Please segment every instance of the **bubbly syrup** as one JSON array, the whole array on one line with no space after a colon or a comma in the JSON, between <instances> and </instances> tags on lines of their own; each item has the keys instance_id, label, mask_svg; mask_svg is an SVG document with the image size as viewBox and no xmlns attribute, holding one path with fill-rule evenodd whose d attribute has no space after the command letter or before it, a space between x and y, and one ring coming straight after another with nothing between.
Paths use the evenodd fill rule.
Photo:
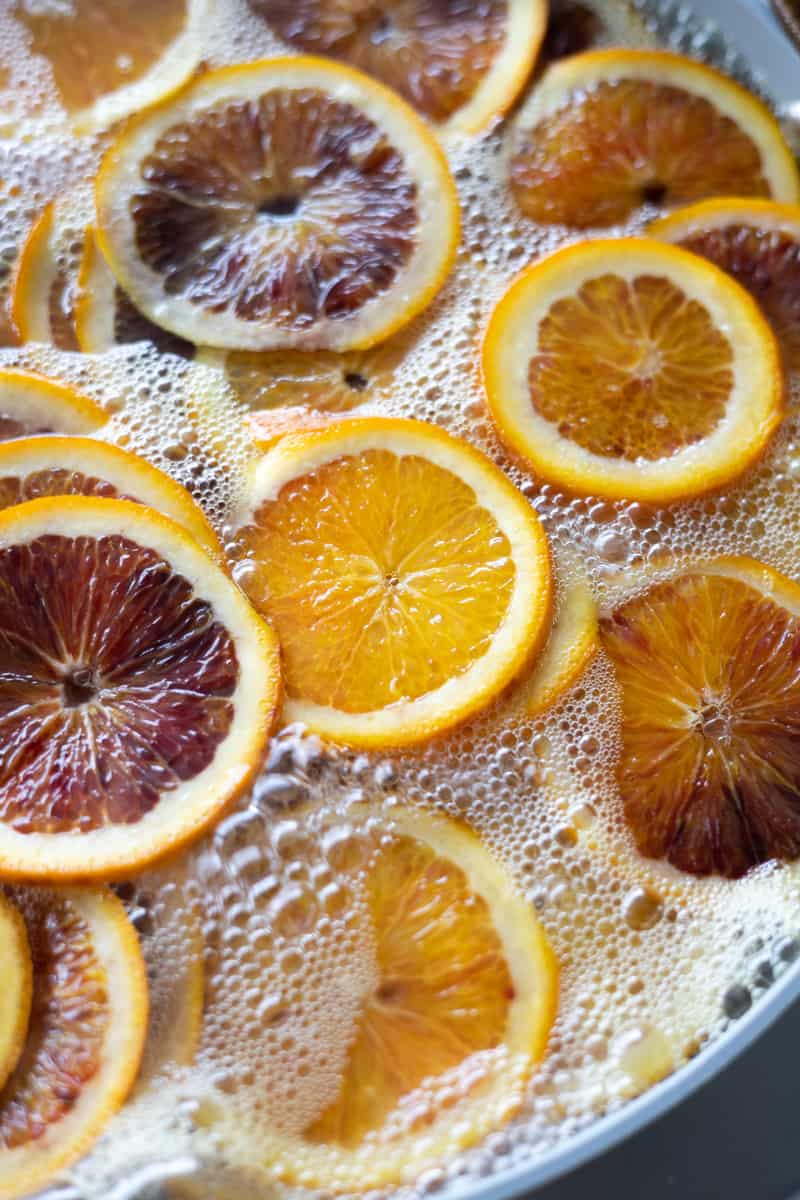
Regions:
<instances>
[{"instance_id":1,"label":"bubbly syrup","mask_svg":"<svg viewBox=\"0 0 800 1200\"><path fill-rule=\"evenodd\" d=\"M331 750L297 728L278 734L252 795L174 870L136 881L126 894L143 935L155 1005L146 1078L90 1156L71 1175L80 1196L102 1200L123 1180L143 1188L161 1177L169 1195L272 1197L285 1189L237 1165L236 1144L219 1145L213 1117L224 1109L246 1134L264 1118L300 1131L334 1096L359 1008L353 999L371 976L373 949L364 900L364 881L377 830L398 804L432 807L467 820L510 871L539 914L561 966L560 1003L546 1058L532 1077L524 1109L511 1124L404 1190L409 1199L458 1180L475 1180L552 1152L599 1115L615 1109L696 1054L746 1012L799 953L800 868L766 866L738 882L692 878L638 856L624 823L613 775L619 740L619 695L603 653L556 707L536 721L521 717L512 692L466 727L433 746L391 757ZM439 298L419 320L391 397L372 400L366 387L358 412L400 415L436 422L481 448L502 465L542 517L551 541L561 589L578 551L602 610L631 594L633 579L666 551L686 560L697 552L750 554L795 577L800 573L800 378L792 381L793 408L767 459L729 491L658 511L636 504L570 498L508 466L490 426L479 381L480 343L492 307L522 266L578 236L561 229L540 229L516 213L506 185L503 132L447 147L463 206L464 237L455 270ZM137 344L91 358L36 345L0 351L0 364L26 366L73 381L115 412L106 437L145 456L191 489L224 538L242 495L249 452L240 405L220 373ZM45 64L32 59L6 5L1 7L0 58L8 70L0 81L0 273L7 274L30 222L48 201L92 176L103 149L102 139L68 138ZM663 43L710 60L754 86L758 83L717 32L690 19L686 4L591 0L610 39L637 44ZM187 927L201 930L205 942L206 1010L195 1065L159 1068L180 1003L179 982L186 975ZM226 0L205 26L205 59L215 66L283 52L241 0ZM79 192L61 208L59 268L74 273L85 221L92 217ZM636 233L656 213L653 209L615 232ZM197 411L196 397L210 394L216 402ZM353 804L370 801L368 819Z\"/></svg>"}]
</instances>

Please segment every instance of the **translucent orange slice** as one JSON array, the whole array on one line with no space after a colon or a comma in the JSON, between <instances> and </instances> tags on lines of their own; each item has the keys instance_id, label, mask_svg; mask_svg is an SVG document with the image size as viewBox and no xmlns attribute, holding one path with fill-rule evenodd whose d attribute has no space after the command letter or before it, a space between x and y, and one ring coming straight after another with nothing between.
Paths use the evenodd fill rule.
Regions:
<instances>
[{"instance_id":1,"label":"translucent orange slice","mask_svg":"<svg viewBox=\"0 0 800 1200\"><path fill-rule=\"evenodd\" d=\"M0 1093L17 1064L25 1043L31 1008L32 982L32 960L24 920L16 907L4 893L0 893L0 966L2 970L3 986L0 990Z\"/></svg>"},{"instance_id":2,"label":"translucent orange slice","mask_svg":"<svg viewBox=\"0 0 800 1200\"><path fill-rule=\"evenodd\" d=\"M520 673L545 635L550 609L550 571L546 537L532 509L494 464L469 446L422 422L378 419L333 422L326 431L281 439L258 465L238 541L240 579L256 606L269 616L280 636L288 697L286 715L335 740L355 745L391 745L422 741L475 713Z\"/></svg>"},{"instance_id":3,"label":"translucent orange slice","mask_svg":"<svg viewBox=\"0 0 800 1200\"><path fill-rule=\"evenodd\" d=\"M22 247L14 270L10 306L12 321L20 343L33 342L55 345L62 349L73 350L78 348L74 320L76 278L70 268L70 233L66 227L71 215L68 205L51 202L32 226Z\"/></svg>"},{"instance_id":4,"label":"translucent orange slice","mask_svg":"<svg viewBox=\"0 0 800 1200\"><path fill-rule=\"evenodd\" d=\"M800 367L800 206L781 205L768 201L725 198L707 201L682 209L650 226L647 232L652 236L679 245L706 258L730 274L751 293L762 309L779 341L786 366L793 370Z\"/></svg>"},{"instance_id":5,"label":"translucent orange slice","mask_svg":"<svg viewBox=\"0 0 800 1200\"><path fill-rule=\"evenodd\" d=\"M248 0L249 7L292 47L306 53L332 56L364 71L396 90L425 117L449 131L476 133L508 109L524 85L536 59L546 25L547 11L545 0L397 0L390 5L372 0L355 5L347 0Z\"/></svg>"},{"instance_id":6,"label":"translucent orange slice","mask_svg":"<svg viewBox=\"0 0 800 1200\"><path fill-rule=\"evenodd\" d=\"M779 348L754 300L726 274L694 254L651 240L630 238L577 244L540 261L521 275L495 309L484 343L483 369L491 413L504 440L541 478L575 493L665 503L720 487L740 474L763 453L783 414L784 381Z\"/></svg>"},{"instance_id":7,"label":"translucent orange slice","mask_svg":"<svg viewBox=\"0 0 800 1200\"><path fill-rule=\"evenodd\" d=\"M15 1071L0 1094L0 1175L3 1200L32 1195L85 1153L127 1097L139 1066L147 1020L148 1002L145 973L137 938L119 901L107 891L84 889L45 890L27 889L15 894L26 921L34 969L33 1001L27 1042Z\"/></svg>"},{"instance_id":8,"label":"translucent orange slice","mask_svg":"<svg viewBox=\"0 0 800 1200\"><path fill-rule=\"evenodd\" d=\"M597 609L589 582L585 575L577 567L558 590L555 615L548 639L530 677L522 687L521 699L529 716L539 716L553 706L580 677L596 654L599 647Z\"/></svg>"},{"instance_id":9,"label":"translucent orange slice","mask_svg":"<svg viewBox=\"0 0 800 1200\"><path fill-rule=\"evenodd\" d=\"M432 300L450 269L459 236L458 202L445 157L433 133L399 97L359 72L316 58L285 58L209 72L166 103L128 124L105 158L96 185L99 244L118 281L147 318L193 343L228 349L365 349L407 323Z\"/></svg>"},{"instance_id":10,"label":"translucent orange slice","mask_svg":"<svg viewBox=\"0 0 800 1200\"><path fill-rule=\"evenodd\" d=\"M794 159L774 118L760 101L723 75L689 59L662 51L596 50L563 60L550 68L517 118L511 146L510 184L519 209L538 222L584 227L620 224L645 203L672 207L717 195L765 197L794 204L800 199L800 183Z\"/></svg>"},{"instance_id":11,"label":"translucent orange slice","mask_svg":"<svg viewBox=\"0 0 800 1200\"><path fill-rule=\"evenodd\" d=\"M124 877L198 837L246 787L259 765L279 699L278 651L273 637L223 571L181 527L143 505L121 500L61 496L28 502L0 513L0 836L0 873L7 878L58 880Z\"/></svg>"},{"instance_id":12,"label":"translucent orange slice","mask_svg":"<svg viewBox=\"0 0 800 1200\"><path fill-rule=\"evenodd\" d=\"M103 408L68 385L23 370L0 370L0 442L33 434L89 434L97 431L108 421L108 415Z\"/></svg>"},{"instance_id":13,"label":"translucent orange slice","mask_svg":"<svg viewBox=\"0 0 800 1200\"><path fill-rule=\"evenodd\" d=\"M796 860L800 854L800 776L798 752L800 717L800 587L763 564L744 558L722 558L702 563L652 587L601 622L601 641L613 664L622 693L622 752L618 772L626 819L640 852L696 875L718 874L732 879L769 860Z\"/></svg>"}]
</instances>

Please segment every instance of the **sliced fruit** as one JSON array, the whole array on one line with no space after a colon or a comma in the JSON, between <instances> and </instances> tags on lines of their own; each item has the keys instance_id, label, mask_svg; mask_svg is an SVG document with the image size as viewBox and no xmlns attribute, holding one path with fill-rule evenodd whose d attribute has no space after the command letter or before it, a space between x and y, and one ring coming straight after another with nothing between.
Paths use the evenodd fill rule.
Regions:
<instances>
[{"instance_id":1,"label":"sliced fruit","mask_svg":"<svg viewBox=\"0 0 800 1200\"><path fill-rule=\"evenodd\" d=\"M440 1163L508 1121L519 1108L531 1070L542 1057L557 1006L558 969L546 937L530 905L516 892L513 882L470 830L449 820L418 812L395 810L364 870L360 887L374 939L372 978L365 978L355 1029L340 1031L349 1040L338 1091L302 1132L258 1127L245 1165L263 1164L272 1175L291 1184L337 1192L361 1191L416 1180L422 1170Z\"/></svg>"},{"instance_id":2,"label":"sliced fruit","mask_svg":"<svg viewBox=\"0 0 800 1200\"><path fill-rule=\"evenodd\" d=\"M580 572L576 572L565 584L558 599L555 616L549 637L528 681L523 686L522 701L529 716L537 716L552 707L577 680L597 653L599 644L597 609L588 579Z\"/></svg>"},{"instance_id":3,"label":"sliced fruit","mask_svg":"<svg viewBox=\"0 0 800 1200\"><path fill-rule=\"evenodd\" d=\"M484 456L435 427L416 421L377 419L332 422L329 430L283 439L259 462L237 540L242 583L256 606L269 615L280 637L288 697L285 716L335 740L354 745L398 745L422 741L468 717L485 705L522 671L546 634L551 602L551 581L547 541L536 514L503 474Z\"/></svg>"},{"instance_id":4,"label":"sliced fruit","mask_svg":"<svg viewBox=\"0 0 800 1200\"><path fill-rule=\"evenodd\" d=\"M59 206L54 201L47 206L31 228L19 254L12 279L11 303L11 318L20 342L35 342L54 345L72 351L78 348L74 324L75 283L67 263L68 249L63 243Z\"/></svg>"},{"instance_id":5,"label":"sliced fruit","mask_svg":"<svg viewBox=\"0 0 800 1200\"><path fill-rule=\"evenodd\" d=\"M446 160L434 135L403 100L362 74L320 58L285 58L232 67L206 74L173 98L129 124L106 155L96 185L99 242L116 278L142 312L162 327L197 344L233 349L363 349L388 336L422 310L438 291L451 266L459 236L458 200Z\"/></svg>"},{"instance_id":6,"label":"sliced fruit","mask_svg":"<svg viewBox=\"0 0 800 1200\"><path fill-rule=\"evenodd\" d=\"M140 457L97 439L57 436L16 439L0 445L0 510L34 499L68 495L92 496L130 500L150 506L179 524L212 556L221 560L222 552L217 536L200 508L185 488Z\"/></svg>"},{"instance_id":7,"label":"sliced fruit","mask_svg":"<svg viewBox=\"0 0 800 1200\"><path fill-rule=\"evenodd\" d=\"M641 853L693 874L738 878L755 866L774 859L793 860L800 856L800 587L763 564L747 558L722 558L699 564L630 600L601 622L601 642L613 664L622 693L622 749L618 775L626 820Z\"/></svg>"},{"instance_id":8,"label":"sliced fruit","mask_svg":"<svg viewBox=\"0 0 800 1200\"><path fill-rule=\"evenodd\" d=\"M561 250L525 271L500 301L491 319L484 346L483 369L491 413L505 442L541 477L575 493L665 503L720 487L740 474L762 454L783 414L784 382L778 343L753 299L724 272L685 250L645 239L632 238L584 243Z\"/></svg>"},{"instance_id":9,"label":"sliced fruit","mask_svg":"<svg viewBox=\"0 0 800 1200\"><path fill-rule=\"evenodd\" d=\"M751 293L762 309L778 339L787 368L800 368L800 206L784 205L762 200L724 198L702 202L680 210L650 226L647 232L652 236L681 246L708 259L730 274Z\"/></svg>"},{"instance_id":10,"label":"sliced fruit","mask_svg":"<svg viewBox=\"0 0 800 1200\"><path fill-rule=\"evenodd\" d=\"M33 961L33 1000L29 1033L21 1059L0 1096L0 1197L10 1200L37 1192L86 1152L126 1098L135 1079L141 1057L148 1010L146 976L137 937L119 900L103 889L25 890L15 894L25 917Z\"/></svg>"},{"instance_id":11,"label":"sliced fruit","mask_svg":"<svg viewBox=\"0 0 800 1200\"><path fill-rule=\"evenodd\" d=\"M128 0L74 0L68 5L15 4L12 16L32 56L47 63L56 101L79 133L106 128L121 118L137 112L178 88L197 69L202 51L201 32L210 12L208 0L140 0L135 5Z\"/></svg>"},{"instance_id":12,"label":"sliced fruit","mask_svg":"<svg viewBox=\"0 0 800 1200\"><path fill-rule=\"evenodd\" d=\"M800 179L794 159L775 119L761 102L727 77L690 59L662 51L625 50L615 48L578 54L551 67L517 118L511 146L510 185L520 210L537 222L578 227L607 226L623 222L645 203L669 207L719 195L760 196L795 204L800 198Z\"/></svg>"},{"instance_id":13,"label":"sliced fruit","mask_svg":"<svg viewBox=\"0 0 800 1200\"><path fill-rule=\"evenodd\" d=\"M120 500L62 496L31 501L0 513L0 830L0 875L6 878L60 880L124 877L198 837L245 788L259 765L279 699L278 648L272 635L227 576L183 528L143 505Z\"/></svg>"},{"instance_id":14,"label":"sliced fruit","mask_svg":"<svg viewBox=\"0 0 800 1200\"><path fill-rule=\"evenodd\" d=\"M108 415L102 407L70 386L24 370L0 370L0 442L35 434L88 434L96 432L108 421Z\"/></svg>"},{"instance_id":15,"label":"sliced fruit","mask_svg":"<svg viewBox=\"0 0 800 1200\"><path fill-rule=\"evenodd\" d=\"M24 920L16 907L4 893L0 892L0 966L3 976L3 986L0 990L0 1093L17 1064L25 1043L31 1009L32 985L32 960Z\"/></svg>"},{"instance_id":16,"label":"sliced fruit","mask_svg":"<svg viewBox=\"0 0 800 1200\"><path fill-rule=\"evenodd\" d=\"M325 55L348 62L396 90L427 119L451 131L475 134L509 109L526 83L543 39L547 17L547 0L401 0L390 5L373 0L354 5L350 0L248 0L249 7L291 46L306 53Z\"/></svg>"}]
</instances>

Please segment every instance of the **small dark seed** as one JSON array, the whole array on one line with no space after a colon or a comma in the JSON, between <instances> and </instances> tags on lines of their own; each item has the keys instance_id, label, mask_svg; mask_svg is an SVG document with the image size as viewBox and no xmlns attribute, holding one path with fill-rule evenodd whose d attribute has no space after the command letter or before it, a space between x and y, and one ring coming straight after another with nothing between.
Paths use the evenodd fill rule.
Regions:
<instances>
[{"instance_id":1,"label":"small dark seed","mask_svg":"<svg viewBox=\"0 0 800 1200\"><path fill-rule=\"evenodd\" d=\"M752 1004L752 997L749 989L741 985L736 984L731 986L727 991L723 999L723 1009L726 1016L733 1020L739 1018L749 1010Z\"/></svg>"}]
</instances>

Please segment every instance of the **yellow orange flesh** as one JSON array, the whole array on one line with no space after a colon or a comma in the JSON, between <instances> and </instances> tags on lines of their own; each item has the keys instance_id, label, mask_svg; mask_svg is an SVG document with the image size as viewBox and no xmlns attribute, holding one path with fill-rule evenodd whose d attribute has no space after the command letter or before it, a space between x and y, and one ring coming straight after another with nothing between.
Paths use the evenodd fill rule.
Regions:
<instances>
[{"instance_id":1,"label":"yellow orange flesh","mask_svg":"<svg viewBox=\"0 0 800 1200\"><path fill-rule=\"evenodd\" d=\"M15 905L4 893L0 892L0 968L4 985L0 991L0 1092L16 1066L25 1043L31 1008L32 984L32 959L24 920Z\"/></svg>"},{"instance_id":2,"label":"yellow orange flesh","mask_svg":"<svg viewBox=\"0 0 800 1200\"><path fill-rule=\"evenodd\" d=\"M601 641L613 664L622 692L622 754L618 772L626 819L641 852L692 874L738 877L769 859L795 860L800 854L800 773L798 769L798 729L800 725L800 588L752 560L722 559L655 586L601 622Z\"/></svg>"}]
</instances>

